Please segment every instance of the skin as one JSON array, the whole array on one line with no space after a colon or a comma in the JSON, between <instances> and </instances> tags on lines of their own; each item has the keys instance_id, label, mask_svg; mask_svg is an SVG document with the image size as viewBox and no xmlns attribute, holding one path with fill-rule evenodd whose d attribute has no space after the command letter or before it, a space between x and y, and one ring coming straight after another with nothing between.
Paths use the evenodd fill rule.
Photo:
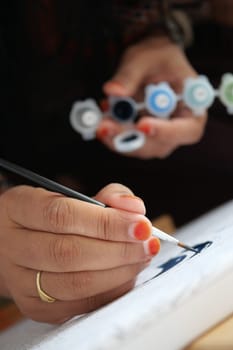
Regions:
<instances>
[{"instance_id":1,"label":"skin","mask_svg":"<svg viewBox=\"0 0 233 350\"><path fill-rule=\"evenodd\" d=\"M60 323L76 315L85 313L95 309L111 301L125 293L133 287L137 275L148 265L152 256L145 250L142 242L135 239L129 234L138 222L145 222L151 229L151 224L145 216L145 207L143 201L137 197L127 188L118 184L111 184L102 189L94 198L107 204L110 208L105 208L63 196L43 189L26 186L16 186L4 192L0 197L0 295L12 298L25 316L37 321L51 323ZM36 273L41 270L41 286L44 291L57 299L54 303L50 304L40 300L36 287Z\"/></svg>"},{"instance_id":2,"label":"skin","mask_svg":"<svg viewBox=\"0 0 233 350\"><path fill-rule=\"evenodd\" d=\"M143 101L143 91L145 86L150 83L157 83L163 81L167 81L178 94L182 91L183 82L185 78L198 76L196 72L188 61L183 51L175 44L165 37L159 38L150 38L128 48L123 57L120 63L117 71L110 81L106 82L103 87L104 92L108 96L114 95L119 96L130 96L139 101ZM144 113L134 127L146 134L146 142L143 147L130 153L125 153L123 155L136 157L144 159L157 158L164 158L168 156L177 148L183 145L190 145L198 142L202 137L207 119L207 115L196 117L190 110L180 103L178 107L171 118L168 120L164 120L150 116ZM125 126L117 122L110 118L104 118L97 131L97 137L109 148L114 151L112 139L124 130Z\"/></svg>"}]
</instances>

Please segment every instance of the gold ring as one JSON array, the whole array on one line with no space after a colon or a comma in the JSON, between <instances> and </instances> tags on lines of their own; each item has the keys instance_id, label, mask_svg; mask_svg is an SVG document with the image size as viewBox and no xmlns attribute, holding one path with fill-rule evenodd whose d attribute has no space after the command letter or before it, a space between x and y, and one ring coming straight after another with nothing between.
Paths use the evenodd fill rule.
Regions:
<instances>
[{"instance_id":1,"label":"gold ring","mask_svg":"<svg viewBox=\"0 0 233 350\"><path fill-rule=\"evenodd\" d=\"M48 303L52 303L56 301L56 299L51 296L50 296L42 290L40 283L41 275L42 272L40 271L38 271L36 277L36 285L38 294L41 300Z\"/></svg>"}]
</instances>

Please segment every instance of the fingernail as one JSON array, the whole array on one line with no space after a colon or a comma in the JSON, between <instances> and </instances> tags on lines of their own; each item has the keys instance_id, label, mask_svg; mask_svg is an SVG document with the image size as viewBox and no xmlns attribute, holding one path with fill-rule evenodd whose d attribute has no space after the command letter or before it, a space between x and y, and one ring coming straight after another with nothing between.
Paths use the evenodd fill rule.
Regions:
<instances>
[{"instance_id":1,"label":"fingernail","mask_svg":"<svg viewBox=\"0 0 233 350\"><path fill-rule=\"evenodd\" d=\"M104 84L104 89L107 90L112 90L110 91L114 90L114 94L118 94L121 95L126 93L126 89L125 88L120 82L116 81L109 81Z\"/></svg>"},{"instance_id":2,"label":"fingernail","mask_svg":"<svg viewBox=\"0 0 233 350\"><path fill-rule=\"evenodd\" d=\"M109 137L111 138L115 136L116 134L116 130L114 128L110 128L105 126L101 127L96 131L96 137L100 139L105 139L103 138Z\"/></svg>"},{"instance_id":3,"label":"fingernail","mask_svg":"<svg viewBox=\"0 0 233 350\"><path fill-rule=\"evenodd\" d=\"M123 194L119 196L126 199L135 199L140 201L143 202L143 200L139 197L132 194Z\"/></svg>"},{"instance_id":4,"label":"fingernail","mask_svg":"<svg viewBox=\"0 0 233 350\"><path fill-rule=\"evenodd\" d=\"M124 193L125 194L120 194L120 199L122 199L124 203L124 208L130 211L140 213L144 215L146 214L146 210L144 202L141 198L136 196L132 194Z\"/></svg>"},{"instance_id":5,"label":"fingernail","mask_svg":"<svg viewBox=\"0 0 233 350\"><path fill-rule=\"evenodd\" d=\"M134 239L141 241L148 240L148 239L151 235L151 228L150 224L144 221L141 221L141 222L131 225L131 227L129 229L129 236Z\"/></svg>"},{"instance_id":6,"label":"fingernail","mask_svg":"<svg viewBox=\"0 0 233 350\"><path fill-rule=\"evenodd\" d=\"M109 110L109 103L107 99L102 99L99 104L100 104L100 107L103 112L105 112Z\"/></svg>"},{"instance_id":7,"label":"fingernail","mask_svg":"<svg viewBox=\"0 0 233 350\"><path fill-rule=\"evenodd\" d=\"M109 129L105 127L101 127L103 128L99 128L96 133L96 137L100 139L102 139L108 136L109 134Z\"/></svg>"},{"instance_id":8,"label":"fingernail","mask_svg":"<svg viewBox=\"0 0 233 350\"><path fill-rule=\"evenodd\" d=\"M160 243L159 239L153 237L144 242L143 243L144 248L146 255L153 256L157 254L159 252L160 248Z\"/></svg>"},{"instance_id":9,"label":"fingernail","mask_svg":"<svg viewBox=\"0 0 233 350\"><path fill-rule=\"evenodd\" d=\"M140 131L149 136L154 136L156 133L155 129L153 128L149 125L143 125L139 127L138 126L139 131Z\"/></svg>"}]
</instances>

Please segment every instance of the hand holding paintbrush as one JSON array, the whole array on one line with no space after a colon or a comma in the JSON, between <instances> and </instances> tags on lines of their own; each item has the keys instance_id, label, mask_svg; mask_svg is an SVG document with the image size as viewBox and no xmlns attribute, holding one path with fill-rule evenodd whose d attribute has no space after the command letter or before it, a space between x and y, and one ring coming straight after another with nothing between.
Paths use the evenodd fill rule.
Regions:
<instances>
[{"instance_id":1,"label":"hand holding paintbrush","mask_svg":"<svg viewBox=\"0 0 233 350\"><path fill-rule=\"evenodd\" d=\"M75 192L1 159L1 168L16 173L40 186L36 188L31 186L16 186L4 192L0 197L0 295L12 298L26 316L35 320L51 323L63 321L77 315L91 311L107 303L125 293L133 287L138 273L147 266L153 256L157 254L160 247L159 240L151 235L152 224L145 216L145 208L142 200L134 196L128 188L118 184L112 184L102 189L96 196L95 200L89 198ZM108 203L107 208L101 203Z\"/></svg>"},{"instance_id":2,"label":"hand holding paintbrush","mask_svg":"<svg viewBox=\"0 0 233 350\"><path fill-rule=\"evenodd\" d=\"M49 190L60 193L68 197L74 198L90 203L104 207L107 207L107 205L103 203L85 195L81 193L59 184L53 181L39 175L31 171L21 167L17 165L4 160L0 158L0 166L7 170L17 174ZM181 242L177 239L154 227L152 229L152 235L161 239L177 245L181 247L191 251L196 252L196 250L189 246Z\"/></svg>"}]
</instances>

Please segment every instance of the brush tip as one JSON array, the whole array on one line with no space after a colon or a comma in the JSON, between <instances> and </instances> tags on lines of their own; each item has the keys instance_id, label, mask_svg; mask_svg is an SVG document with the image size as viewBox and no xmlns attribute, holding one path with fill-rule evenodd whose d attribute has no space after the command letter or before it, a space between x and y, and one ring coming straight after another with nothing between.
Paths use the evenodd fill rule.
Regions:
<instances>
[{"instance_id":1,"label":"brush tip","mask_svg":"<svg viewBox=\"0 0 233 350\"><path fill-rule=\"evenodd\" d=\"M187 250L189 250L196 253L198 253L200 252L190 246L187 245L181 242L179 242L178 245L183 248Z\"/></svg>"}]
</instances>

